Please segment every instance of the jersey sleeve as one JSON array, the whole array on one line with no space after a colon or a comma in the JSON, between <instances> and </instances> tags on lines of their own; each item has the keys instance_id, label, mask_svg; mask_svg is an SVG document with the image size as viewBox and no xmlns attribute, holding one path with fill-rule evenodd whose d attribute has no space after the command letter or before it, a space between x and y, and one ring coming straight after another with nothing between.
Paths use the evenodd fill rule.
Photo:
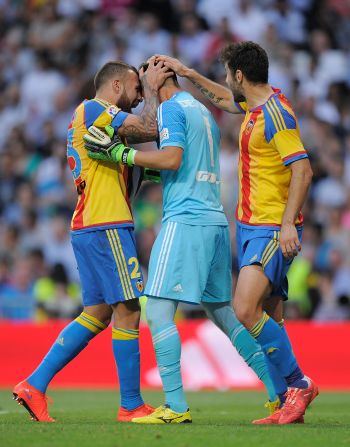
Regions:
<instances>
[{"instance_id":1,"label":"jersey sleeve","mask_svg":"<svg viewBox=\"0 0 350 447\"><path fill-rule=\"evenodd\" d=\"M86 127L88 128L92 125L102 129L109 125L110 125L117 131L123 123L127 117L129 113L124 112L116 106L111 106L107 107L96 101L92 100L85 103L85 119Z\"/></svg>"},{"instance_id":2,"label":"jersey sleeve","mask_svg":"<svg viewBox=\"0 0 350 447\"><path fill-rule=\"evenodd\" d=\"M235 105L238 110L241 114L246 114L247 109L248 111L248 106L246 102L244 101L240 102L234 102Z\"/></svg>"},{"instance_id":3,"label":"jersey sleeve","mask_svg":"<svg viewBox=\"0 0 350 447\"><path fill-rule=\"evenodd\" d=\"M161 104L158 109L157 114L159 137L159 145L160 149L169 146L176 146L185 149L186 118L182 107L175 101L168 101Z\"/></svg>"},{"instance_id":4,"label":"jersey sleeve","mask_svg":"<svg viewBox=\"0 0 350 447\"><path fill-rule=\"evenodd\" d=\"M308 158L307 153L300 138L299 133L296 129L286 129L275 134L273 141L276 148L280 154L282 160L284 165L287 166L296 161L304 158Z\"/></svg>"},{"instance_id":5,"label":"jersey sleeve","mask_svg":"<svg viewBox=\"0 0 350 447\"><path fill-rule=\"evenodd\" d=\"M296 161L308 157L307 153L301 140L299 131L294 113L284 108L275 101L277 100L272 100L267 102L263 109L265 122L265 139L275 147L279 153L284 165L287 166Z\"/></svg>"}]
</instances>

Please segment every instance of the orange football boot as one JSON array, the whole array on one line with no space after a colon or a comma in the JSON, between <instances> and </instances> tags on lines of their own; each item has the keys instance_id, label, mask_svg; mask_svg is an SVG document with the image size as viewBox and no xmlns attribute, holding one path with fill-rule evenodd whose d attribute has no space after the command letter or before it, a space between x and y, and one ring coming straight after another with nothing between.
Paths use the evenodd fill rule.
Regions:
<instances>
[{"instance_id":1,"label":"orange football boot","mask_svg":"<svg viewBox=\"0 0 350 447\"><path fill-rule=\"evenodd\" d=\"M280 399L276 399L276 400L272 402L270 401L266 402L265 407L269 409L270 414L269 416L261 419L255 420L252 423L256 425L274 424L278 424L280 416L281 416ZM304 423L304 420L303 415L302 417L295 421L295 423Z\"/></svg>"},{"instance_id":2,"label":"orange football boot","mask_svg":"<svg viewBox=\"0 0 350 447\"><path fill-rule=\"evenodd\" d=\"M257 420L254 420L252 423L256 425L273 424L279 424L279 420L281 416L282 408L280 408L270 415L268 417ZM302 416L296 420L291 423L304 423L304 417Z\"/></svg>"},{"instance_id":3,"label":"orange football boot","mask_svg":"<svg viewBox=\"0 0 350 447\"><path fill-rule=\"evenodd\" d=\"M132 410L128 410L122 407L120 407L117 418L117 421L122 422L131 422L133 418L143 417L148 415L154 412L155 408L147 404L144 404Z\"/></svg>"},{"instance_id":4,"label":"orange football boot","mask_svg":"<svg viewBox=\"0 0 350 447\"><path fill-rule=\"evenodd\" d=\"M13 390L13 397L19 404L24 406L31 416L33 420L43 422L56 422L48 413L47 406L47 396L32 386L26 381L22 381L15 386Z\"/></svg>"},{"instance_id":5,"label":"orange football boot","mask_svg":"<svg viewBox=\"0 0 350 447\"><path fill-rule=\"evenodd\" d=\"M306 409L311 402L316 398L319 393L318 388L314 382L308 377L309 385L306 389L294 388L288 388L286 395L286 401L282 409L278 424L287 424L292 423L296 421L305 414Z\"/></svg>"}]
</instances>

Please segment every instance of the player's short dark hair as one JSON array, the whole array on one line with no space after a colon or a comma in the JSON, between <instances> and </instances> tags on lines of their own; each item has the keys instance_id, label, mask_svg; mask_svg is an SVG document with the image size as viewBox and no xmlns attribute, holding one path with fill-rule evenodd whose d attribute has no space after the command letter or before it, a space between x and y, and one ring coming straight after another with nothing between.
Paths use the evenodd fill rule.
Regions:
<instances>
[{"instance_id":1,"label":"player's short dark hair","mask_svg":"<svg viewBox=\"0 0 350 447\"><path fill-rule=\"evenodd\" d=\"M260 83L264 84L268 83L268 72L269 66L268 57L266 51L257 44L251 41L244 41L246 42L232 43L223 48L220 59L225 65L227 65L233 75L237 70L241 71L248 81L259 84Z\"/></svg>"},{"instance_id":2,"label":"player's short dark hair","mask_svg":"<svg viewBox=\"0 0 350 447\"><path fill-rule=\"evenodd\" d=\"M172 71L173 75L168 78L169 79L173 80L174 84L177 86L179 86L179 84L176 73L174 72L169 68L168 71ZM148 62L145 62L141 63L138 69L141 70L139 69L143 68L145 72L148 68L149 64Z\"/></svg>"},{"instance_id":3,"label":"player's short dark hair","mask_svg":"<svg viewBox=\"0 0 350 447\"><path fill-rule=\"evenodd\" d=\"M105 64L101 68L96 74L94 80L94 85L96 91L104 84L114 76L119 76L121 77L125 75L127 71L133 71L138 75L137 69L133 66L120 61L113 61Z\"/></svg>"}]
</instances>

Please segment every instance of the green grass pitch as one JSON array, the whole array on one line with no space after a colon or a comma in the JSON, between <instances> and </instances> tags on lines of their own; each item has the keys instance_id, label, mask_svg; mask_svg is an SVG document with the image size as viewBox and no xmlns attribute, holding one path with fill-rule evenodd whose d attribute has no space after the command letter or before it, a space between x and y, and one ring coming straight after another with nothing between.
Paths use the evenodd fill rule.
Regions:
<instances>
[{"instance_id":1,"label":"green grass pitch","mask_svg":"<svg viewBox=\"0 0 350 447\"><path fill-rule=\"evenodd\" d=\"M255 426L250 423L252 419L264 416L266 410L262 407L265 395L259 392L200 392L187 394L193 417L193 424L154 426L143 426L115 422L118 398L117 391L73 390L55 390L49 393L54 398L54 404L50 408L50 414L58 420L56 424L44 424L31 421L27 412L13 401L9 390L0 390L0 446L7 447L136 447L248 447L279 446L283 447L350 446L350 393L332 393L322 392L307 413L304 425L274 426ZM154 405L159 405L162 401L162 394L158 392L144 392L145 400Z\"/></svg>"}]
</instances>

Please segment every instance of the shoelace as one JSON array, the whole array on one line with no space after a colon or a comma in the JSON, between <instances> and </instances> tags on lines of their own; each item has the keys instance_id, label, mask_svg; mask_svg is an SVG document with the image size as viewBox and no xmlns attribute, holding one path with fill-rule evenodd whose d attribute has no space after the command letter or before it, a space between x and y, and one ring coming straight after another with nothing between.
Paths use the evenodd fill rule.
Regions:
<instances>
[{"instance_id":1,"label":"shoelace","mask_svg":"<svg viewBox=\"0 0 350 447\"><path fill-rule=\"evenodd\" d=\"M298 390L297 388L291 388L293 389L289 389L285 394L286 400L284 405L284 409L293 407L296 401L296 397Z\"/></svg>"}]
</instances>

